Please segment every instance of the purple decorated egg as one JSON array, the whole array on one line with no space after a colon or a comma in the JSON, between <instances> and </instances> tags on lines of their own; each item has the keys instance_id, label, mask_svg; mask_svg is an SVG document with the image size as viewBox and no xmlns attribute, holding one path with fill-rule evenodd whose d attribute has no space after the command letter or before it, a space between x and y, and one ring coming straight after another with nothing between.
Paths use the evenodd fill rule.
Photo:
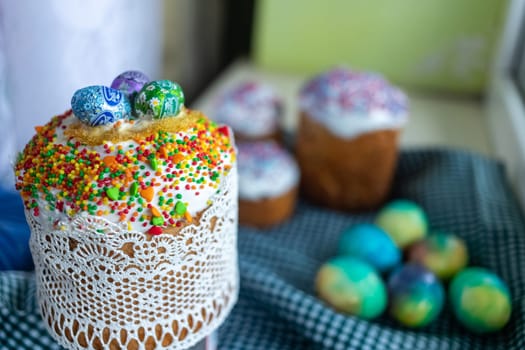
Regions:
<instances>
[{"instance_id":1,"label":"purple decorated egg","mask_svg":"<svg viewBox=\"0 0 525 350\"><path fill-rule=\"evenodd\" d=\"M435 320L441 311L443 307L445 296L444 288L435 275L424 267L416 264L407 264L392 272L388 280L389 306L390 315L399 322L408 327L423 327Z\"/></svg>"},{"instance_id":2,"label":"purple decorated egg","mask_svg":"<svg viewBox=\"0 0 525 350\"><path fill-rule=\"evenodd\" d=\"M113 81L110 87L122 91L133 102L133 96L141 90L144 85L150 81L149 77L140 71L136 71L130 70L131 71L126 71L117 76Z\"/></svg>"}]
</instances>

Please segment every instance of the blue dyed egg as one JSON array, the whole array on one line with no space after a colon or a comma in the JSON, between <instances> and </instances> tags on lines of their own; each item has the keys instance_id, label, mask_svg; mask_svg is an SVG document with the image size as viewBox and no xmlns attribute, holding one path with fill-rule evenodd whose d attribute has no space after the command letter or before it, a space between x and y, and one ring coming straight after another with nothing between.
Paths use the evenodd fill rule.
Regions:
<instances>
[{"instance_id":1,"label":"blue dyed egg","mask_svg":"<svg viewBox=\"0 0 525 350\"><path fill-rule=\"evenodd\" d=\"M443 307L445 295L443 286L434 274L422 266L414 264L407 264L393 272L388 281L388 290L390 302L389 308L389 312L392 317L402 324L408 327L422 327L428 324L437 318Z\"/></svg>"},{"instance_id":2,"label":"blue dyed egg","mask_svg":"<svg viewBox=\"0 0 525 350\"><path fill-rule=\"evenodd\" d=\"M382 229L375 225L369 224L359 224L344 230L339 240L338 251L338 255L349 255L363 260L367 262L379 271L384 272L389 270L401 262L401 253L391 238Z\"/></svg>"},{"instance_id":3,"label":"blue dyed egg","mask_svg":"<svg viewBox=\"0 0 525 350\"><path fill-rule=\"evenodd\" d=\"M387 299L386 290L382 280L372 266L358 259L346 256L342 256L331 259L321 266L317 274L316 281L316 290L321 299L339 311L369 319L379 316L383 312L386 307Z\"/></svg>"},{"instance_id":4,"label":"blue dyed egg","mask_svg":"<svg viewBox=\"0 0 525 350\"><path fill-rule=\"evenodd\" d=\"M131 106L129 101L123 93L118 90L109 87L101 86L89 86L84 88L77 90L72 97L71 104L72 110L75 116L84 123L93 126L97 126L109 124L119 120L131 117Z\"/></svg>"},{"instance_id":5,"label":"blue dyed egg","mask_svg":"<svg viewBox=\"0 0 525 350\"><path fill-rule=\"evenodd\" d=\"M396 200L387 204L378 214L375 223L385 231L394 241L398 247L403 248L421 239L427 235L428 227L428 219L423 209L417 204L408 200Z\"/></svg>"},{"instance_id":6,"label":"blue dyed egg","mask_svg":"<svg viewBox=\"0 0 525 350\"><path fill-rule=\"evenodd\" d=\"M122 92L132 101L137 93L142 89L144 85L150 81L149 77L145 74L139 71L135 71L131 70L122 73L115 78L110 87L119 90Z\"/></svg>"},{"instance_id":7,"label":"blue dyed egg","mask_svg":"<svg viewBox=\"0 0 525 350\"><path fill-rule=\"evenodd\" d=\"M509 289L507 285L495 274L485 269L473 267L467 268L456 275L451 282L449 290L449 296L454 313L460 322L469 329L477 333L487 333L499 330L505 326L510 319L512 306Z\"/></svg>"},{"instance_id":8,"label":"blue dyed egg","mask_svg":"<svg viewBox=\"0 0 525 350\"><path fill-rule=\"evenodd\" d=\"M134 108L135 114L139 117L143 118L148 117L155 119L161 119L167 117L178 115L184 104L184 95L181 87L177 84L168 80L160 80L158 81L153 81L145 85L138 94L135 99Z\"/></svg>"}]
</instances>

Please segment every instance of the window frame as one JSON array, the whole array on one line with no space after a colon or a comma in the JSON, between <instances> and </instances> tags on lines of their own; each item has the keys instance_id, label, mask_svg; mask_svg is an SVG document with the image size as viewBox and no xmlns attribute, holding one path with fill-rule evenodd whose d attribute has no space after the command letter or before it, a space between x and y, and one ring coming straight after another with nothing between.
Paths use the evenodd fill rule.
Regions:
<instances>
[{"instance_id":1,"label":"window frame","mask_svg":"<svg viewBox=\"0 0 525 350\"><path fill-rule=\"evenodd\" d=\"M524 58L520 54L525 55L525 23L525 1L519 0L510 0L508 6L505 24L499 44L499 49L492 69L490 82L488 86L486 105L487 124L495 155L502 159L507 169L507 174L515 190L523 208L525 208L525 97L516 78L518 72L519 60Z\"/></svg>"},{"instance_id":2,"label":"window frame","mask_svg":"<svg viewBox=\"0 0 525 350\"><path fill-rule=\"evenodd\" d=\"M525 24L521 22L516 36L516 40L514 52L511 55L511 60L509 70L510 75L517 87L525 102ZM525 20L525 15L522 14L520 18ZM525 11L524 7L521 11Z\"/></svg>"}]
</instances>

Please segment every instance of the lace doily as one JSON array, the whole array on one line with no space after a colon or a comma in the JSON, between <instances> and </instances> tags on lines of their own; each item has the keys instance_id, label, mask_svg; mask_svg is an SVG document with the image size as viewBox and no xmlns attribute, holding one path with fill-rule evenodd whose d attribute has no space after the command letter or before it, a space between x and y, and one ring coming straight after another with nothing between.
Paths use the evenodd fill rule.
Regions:
<instances>
[{"instance_id":1,"label":"lace doily","mask_svg":"<svg viewBox=\"0 0 525 350\"><path fill-rule=\"evenodd\" d=\"M237 257L237 172L234 166L223 180L210 206L202 214L199 221L184 228L178 233L155 236L125 230L98 217L88 216L77 218L69 224L67 230L46 231L29 211L25 214L32 230L30 245L35 263L40 310L48 330L61 345L70 349L123 349L127 350L152 349L181 349L190 347L209 334L220 325L236 302L239 287Z\"/></svg>"}]
</instances>

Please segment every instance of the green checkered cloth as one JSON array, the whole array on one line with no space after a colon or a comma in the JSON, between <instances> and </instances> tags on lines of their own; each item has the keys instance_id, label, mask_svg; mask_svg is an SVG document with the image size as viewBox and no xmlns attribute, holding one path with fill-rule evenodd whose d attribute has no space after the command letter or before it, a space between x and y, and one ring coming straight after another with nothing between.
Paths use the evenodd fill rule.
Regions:
<instances>
[{"instance_id":1,"label":"green checkered cloth","mask_svg":"<svg viewBox=\"0 0 525 350\"><path fill-rule=\"evenodd\" d=\"M479 336L466 331L454 318L447 305L437 321L421 330L412 330L401 327L386 315L372 321L368 321L340 314L329 308L315 296L313 282L317 270L323 262L335 254L338 237L343 229L353 224L373 221L374 213L348 214L329 210L304 202L300 203L293 218L284 224L266 231L241 227L239 233L241 288L239 302L219 332L219 349L262 349L369 349L393 350L472 349L525 349L525 223L518 204L505 178L504 170L499 163L480 156L456 151L409 151L402 154L393 188L392 198L408 198L421 204L427 210L432 228L453 232L465 239L469 248L472 265L487 267L501 276L509 285L512 294L513 312L510 323L500 332L491 335ZM58 349L46 332L38 315L34 298L35 287L31 274L12 273L0 273L0 349Z\"/></svg>"}]
</instances>

